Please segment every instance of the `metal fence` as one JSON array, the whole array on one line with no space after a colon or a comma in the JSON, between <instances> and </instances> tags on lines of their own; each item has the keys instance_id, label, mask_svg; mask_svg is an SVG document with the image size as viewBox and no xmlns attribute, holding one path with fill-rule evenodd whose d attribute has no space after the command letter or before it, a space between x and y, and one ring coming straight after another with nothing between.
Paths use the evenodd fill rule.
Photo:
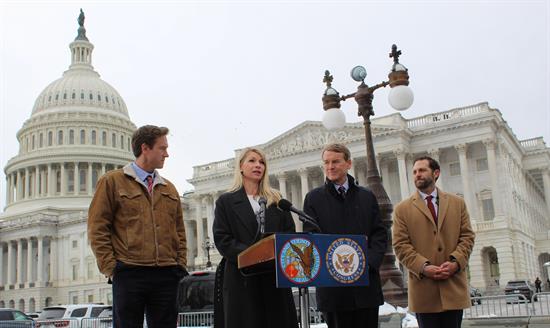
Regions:
<instances>
[{"instance_id":1,"label":"metal fence","mask_svg":"<svg viewBox=\"0 0 550 328\"><path fill-rule=\"evenodd\" d=\"M178 327L209 327L213 326L214 322L214 312L187 312L183 313L178 313Z\"/></svg>"},{"instance_id":2,"label":"metal fence","mask_svg":"<svg viewBox=\"0 0 550 328\"><path fill-rule=\"evenodd\" d=\"M35 327L34 322L32 321L0 321L0 328L31 328Z\"/></svg>"},{"instance_id":3,"label":"metal fence","mask_svg":"<svg viewBox=\"0 0 550 328\"><path fill-rule=\"evenodd\" d=\"M508 317L531 316L550 316L550 292L535 293L530 300L523 295L502 295L478 297L472 297L472 307L464 310L464 318L485 318Z\"/></svg>"}]
</instances>

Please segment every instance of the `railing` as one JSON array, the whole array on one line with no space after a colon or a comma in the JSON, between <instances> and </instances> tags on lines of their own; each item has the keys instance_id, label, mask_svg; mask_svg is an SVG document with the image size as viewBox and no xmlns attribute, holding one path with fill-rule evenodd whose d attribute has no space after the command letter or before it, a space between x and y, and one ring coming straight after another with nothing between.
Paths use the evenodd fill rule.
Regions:
<instances>
[{"instance_id":1,"label":"railing","mask_svg":"<svg viewBox=\"0 0 550 328\"><path fill-rule=\"evenodd\" d=\"M80 328L80 322L77 318L73 318L71 319L66 319L44 320L37 320L35 323L35 327L40 328L59 328L57 327L64 328Z\"/></svg>"},{"instance_id":2,"label":"railing","mask_svg":"<svg viewBox=\"0 0 550 328\"><path fill-rule=\"evenodd\" d=\"M33 321L0 321L0 328L34 328L35 326Z\"/></svg>"},{"instance_id":3,"label":"railing","mask_svg":"<svg viewBox=\"0 0 550 328\"><path fill-rule=\"evenodd\" d=\"M516 295L503 295L476 297L470 298L473 304L471 308L464 310L464 318L485 318L508 317L533 316L550 316L550 292L535 293L529 300L524 295L520 294Z\"/></svg>"},{"instance_id":4,"label":"railing","mask_svg":"<svg viewBox=\"0 0 550 328\"><path fill-rule=\"evenodd\" d=\"M209 327L213 326L214 322L214 314L211 310L210 312L194 312L178 313L178 327Z\"/></svg>"},{"instance_id":5,"label":"railing","mask_svg":"<svg viewBox=\"0 0 550 328\"><path fill-rule=\"evenodd\" d=\"M535 149L545 149L546 147L543 137L535 137L537 138L533 138L520 141L521 146L525 148L526 149L534 148Z\"/></svg>"},{"instance_id":6,"label":"railing","mask_svg":"<svg viewBox=\"0 0 550 328\"><path fill-rule=\"evenodd\" d=\"M484 102L476 105L465 107L458 108L443 112L431 114L409 120L408 119L407 123L408 128L413 128L435 123L446 120L454 119L489 111L488 103Z\"/></svg>"}]
</instances>

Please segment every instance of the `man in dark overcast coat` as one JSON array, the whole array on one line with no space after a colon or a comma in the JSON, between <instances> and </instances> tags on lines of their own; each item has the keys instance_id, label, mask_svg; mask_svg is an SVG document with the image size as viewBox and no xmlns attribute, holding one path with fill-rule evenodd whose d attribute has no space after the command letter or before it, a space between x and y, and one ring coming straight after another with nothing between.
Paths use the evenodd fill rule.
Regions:
<instances>
[{"instance_id":1,"label":"man in dark overcast coat","mask_svg":"<svg viewBox=\"0 0 550 328\"><path fill-rule=\"evenodd\" d=\"M328 328L369 327L378 327L378 308L384 301L381 286L379 271L387 245L388 234L380 219L378 203L373 193L369 190L356 184L354 178L347 174L351 166L351 155L349 149L343 144L330 144L325 147L322 153L323 164L326 177L325 185L312 190L306 196L304 202L304 211L311 216L316 219L323 233L330 234L351 234L366 235L368 239L368 248L367 253L369 273L369 286L361 287L335 287L317 288L317 301L319 310L323 312L327 322ZM313 226L305 224L304 231L315 231Z\"/></svg>"}]
</instances>

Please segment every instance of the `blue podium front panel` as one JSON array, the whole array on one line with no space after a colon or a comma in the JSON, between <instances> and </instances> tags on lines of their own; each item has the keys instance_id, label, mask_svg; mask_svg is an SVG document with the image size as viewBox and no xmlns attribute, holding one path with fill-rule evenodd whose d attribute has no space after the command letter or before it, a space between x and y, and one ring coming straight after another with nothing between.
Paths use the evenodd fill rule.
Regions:
<instances>
[{"instance_id":1,"label":"blue podium front panel","mask_svg":"<svg viewBox=\"0 0 550 328\"><path fill-rule=\"evenodd\" d=\"M297 233L295 234L276 234L275 242L276 260L276 282L278 288L289 287L309 287L314 286L323 287L368 286L367 236L361 235L337 235L325 234Z\"/></svg>"}]
</instances>

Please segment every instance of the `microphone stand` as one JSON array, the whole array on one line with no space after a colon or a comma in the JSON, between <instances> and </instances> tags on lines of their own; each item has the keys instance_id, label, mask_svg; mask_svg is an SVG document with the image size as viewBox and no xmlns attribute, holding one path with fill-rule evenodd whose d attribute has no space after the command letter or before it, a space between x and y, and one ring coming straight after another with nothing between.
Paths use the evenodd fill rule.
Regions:
<instances>
[{"instance_id":1,"label":"microphone stand","mask_svg":"<svg viewBox=\"0 0 550 328\"><path fill-rule=\"evenodd\" d=\"M299 287L298 292L299 290L299 299L300 305L299 303L300 311L300 327L303 328L310 328L309 315L309 296L308 287Z\"/></svg>"}]
</instances>

